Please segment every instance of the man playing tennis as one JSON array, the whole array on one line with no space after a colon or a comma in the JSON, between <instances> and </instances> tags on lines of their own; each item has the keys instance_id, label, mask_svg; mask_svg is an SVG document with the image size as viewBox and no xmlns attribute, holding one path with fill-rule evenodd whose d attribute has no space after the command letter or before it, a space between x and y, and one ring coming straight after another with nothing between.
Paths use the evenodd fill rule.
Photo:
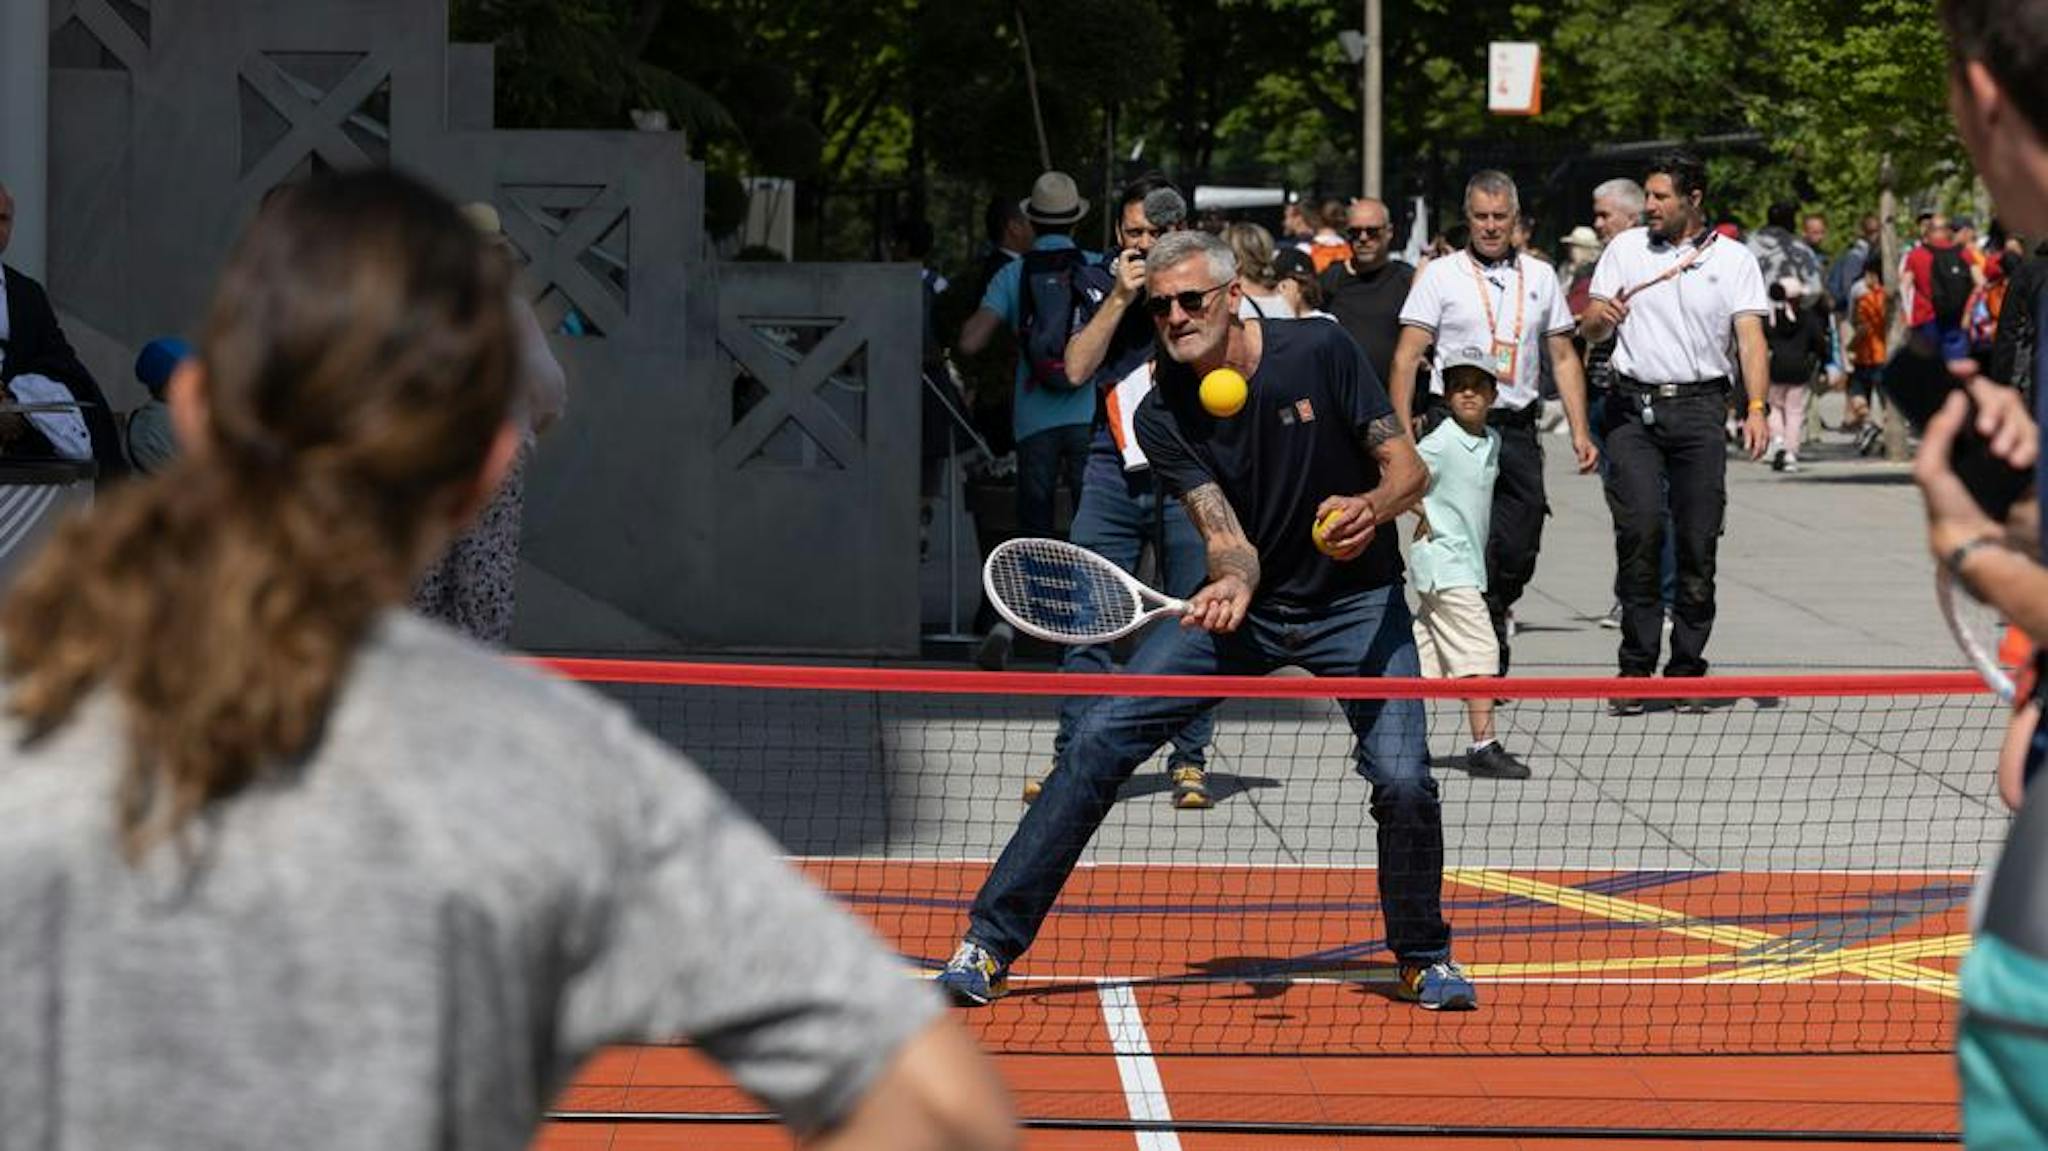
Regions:
<instances>
[{"instance_id":1,"label":"man playing tennis","mask_svg":"<svg viewBox=\"0 0 2048 1151\"><path fill-rule=\"evenodd\" d=\"M1161 348L1156 387L1137 410L1137 436L1161 481L1185 506L1207 545L1209 580L1191 599L1183 627L1154 631L1126 668L1137 675L1262 674L1290 664L1324 676L1418 676L1396 535L1378 530L1417 504L1426 484L1425 469L1358 345L1336 325L1240 321L1235 256L1218 237L1191 230L1160 238L1147 258L1148 302ZM1026 950L1126 778L1192 717L1216 706L1216 699L1125 697L1104 700L1073 729L1064 756L976 896L965 939L938 979L958 1004L982 1006L1003 993L1010 965ZM1412 700L1343 700L1359 771L1372 783L1371 809L1378 826L1378 878L1390 946L1400 964L1400 994L1431 1009L1476 1007L1473 983L1450 957L1450 930L1441 913L1442 830L1437 786L1428 769L1423 705ZM1233 416L1210 415L1197 399L1200 379L1226 365L1249 380L1250 399Z\"/></svg>"}]
</instances>

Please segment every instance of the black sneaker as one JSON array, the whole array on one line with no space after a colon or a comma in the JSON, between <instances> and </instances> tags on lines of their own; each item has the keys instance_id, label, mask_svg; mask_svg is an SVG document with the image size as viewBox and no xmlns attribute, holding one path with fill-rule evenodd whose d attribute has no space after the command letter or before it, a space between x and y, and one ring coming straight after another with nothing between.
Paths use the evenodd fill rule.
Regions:
<instances>
[{"instance_id":1,"label":"black sneaker","mask_svg":"<svg viewBox=\"0 0 2048 1151\"><path fill-rule=\"evenodd\" d=\"M1618 717L1641 716L1645 711L1644 701L1638 698L1618 697L1609 700L1608 707L1608 715Z\"/></svg>"},{"instance_id":2,"label":"black sneaker","mask_svg":"<svg viewBox=\"0 0 2048 1151\"><path fill-rule=\"evenodd\" d=\"M1465 764L1467 773L1474 777L1517 780L1530 778L1532 770L1504 748L1497 740L1467 753Z\"/></svg>"}]
</instances>

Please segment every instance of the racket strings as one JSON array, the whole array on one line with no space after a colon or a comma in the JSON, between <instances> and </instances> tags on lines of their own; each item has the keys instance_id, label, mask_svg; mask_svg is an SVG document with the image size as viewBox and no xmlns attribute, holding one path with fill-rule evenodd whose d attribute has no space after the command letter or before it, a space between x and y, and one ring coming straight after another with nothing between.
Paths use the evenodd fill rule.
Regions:
<instances>
[{"instance_id":1,"label":"racket strings","mask_svg":"<svg viewBox=\"0 0 2048 1151\"><path fill-rule=\"evenodd\" d=\"M1115 632L1131 624L1138 616L1138 601L1107 561L1056 541L1016 540L990 561L988 576L993 594L1018 617L1046 631L1082 640Z\"/></svg>"}]
</instances>

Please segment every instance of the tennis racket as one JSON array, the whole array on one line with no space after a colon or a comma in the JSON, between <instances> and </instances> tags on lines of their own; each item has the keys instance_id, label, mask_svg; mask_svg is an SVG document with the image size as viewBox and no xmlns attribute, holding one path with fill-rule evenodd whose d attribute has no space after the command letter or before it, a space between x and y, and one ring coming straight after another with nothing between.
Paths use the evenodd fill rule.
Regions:
<instances>
[{"instance_id":1,"label":"tennis racket","mask_svg":"<svg viewBox=\"0 0 2048 1151\"><path fill-rule=\"evenodd\" d=\"M1063 541L1038 538L1020 538L1001 543L987 556L983 576L984 589L996 611L1020 632L1060 645L1089 645L1109 642L1133 633L1160 616L1185 614L1187 602L1160 594L1098 554Z\"/></svg>"},{"instance_id":2,"label":"tennis racket","mask_svg":"<svg viewBox=\"0 0 2048 1151\"><path fill-rule=\"evenodd\" d=\"M2000 650L2005 624L1995 609L1979 600L1953 578L1945 565L1938 565L1936 572L1937 598L1944 620L1958 646L1984 681L2003 703L2011 704L2017 693L2016 683L2009 669L2001 663Z\"/></svg>"}]
</instances>

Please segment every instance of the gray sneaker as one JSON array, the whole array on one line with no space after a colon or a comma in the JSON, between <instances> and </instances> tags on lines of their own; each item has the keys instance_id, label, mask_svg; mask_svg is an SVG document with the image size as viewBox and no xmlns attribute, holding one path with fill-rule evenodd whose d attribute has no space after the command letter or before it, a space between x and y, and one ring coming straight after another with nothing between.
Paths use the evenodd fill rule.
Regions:
<instances>
[{"instance_id":1,"label":"gray sneaker","mask_svg":"<svg viewBox=\"0 0 2048 1151\"><path fill-rule=\"evenodd\" d=\"M1622 627L1624 610L1620 602L1615 602L1599 620L1598 625L1601 629L1612 630L1618 630Z\"/></svg>"}]
</instances>

